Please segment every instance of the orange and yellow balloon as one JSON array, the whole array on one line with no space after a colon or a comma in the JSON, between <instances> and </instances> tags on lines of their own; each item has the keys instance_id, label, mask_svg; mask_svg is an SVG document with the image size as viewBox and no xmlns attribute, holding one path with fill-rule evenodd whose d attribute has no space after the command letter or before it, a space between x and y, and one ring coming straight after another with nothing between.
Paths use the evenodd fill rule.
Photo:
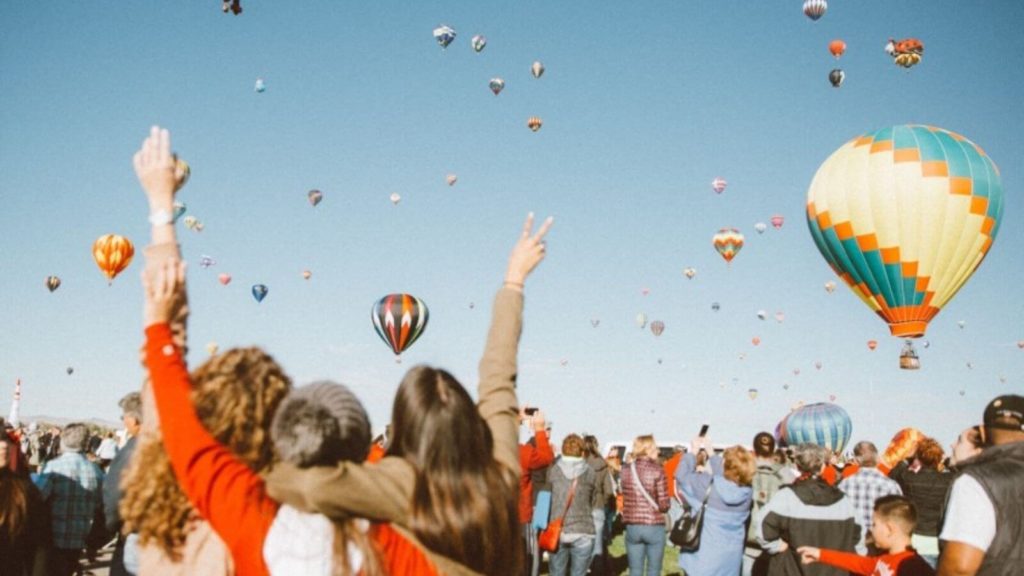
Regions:
<instances>
[{"instance_id":1,"label":"orange and yellow balloon","mask_svg":"<svg viewBox=\"0 0 1024 576\"><path fill-rule=\"evenodd\" d=\"M109 283L131 263L134 253L134 247L131 241L122 236L114 234L107 234L97 239L93 245L93 256L99 268L107 276Z\"/></svg>"},{"instance_id":2,"label":"orange and yellow balloon","mask_svg":"<svg viewBox=\"0 0 1024 576\"><path fill-rule=\"evenodd\" d=\"M737 229L731 228L723 228L713 236L713 245L716 250L728 264L737 255L744 245L744 236Z\"/></svg>"},{"instance_id":3,"label":"orange and yellow balloon","mask_svg":"<svg viewBox=\"0 0 1024 576\"><path fill-rule=\"evenodd\" d=\"M998 168L982 149L959 134L928 125L901 125L872 132L850 140L824 161L811 182L807 199L807 216L810 233L825 260L863 302L889 325L892 335L903 338L923 337L929 323L962 287L985 258L999 230L1003 209L1003 191Z\"/></svg>"}]
</instances>

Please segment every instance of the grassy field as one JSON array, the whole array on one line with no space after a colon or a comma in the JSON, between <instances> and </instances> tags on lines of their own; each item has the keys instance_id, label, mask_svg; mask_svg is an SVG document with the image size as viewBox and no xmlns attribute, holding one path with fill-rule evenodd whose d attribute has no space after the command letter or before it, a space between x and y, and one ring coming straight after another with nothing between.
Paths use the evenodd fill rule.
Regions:
<instances>
[{"instance_id":1,"label":"grassy field","mask_svg":"<svg viewBox=\"0 0 1024 576\"><path fill-rule=\"evenodd\" d=\"M611 573L617 576L623 576L628 575L628 564L623 533L618 533L611 542L609 548L609 555L612 569ZM661 575L683 576L683 572L678 566L678 550L671 545L667 545L664 558ZM541 574L547 574L546 565L542 565Z\"/></svg>"}]
</instances>

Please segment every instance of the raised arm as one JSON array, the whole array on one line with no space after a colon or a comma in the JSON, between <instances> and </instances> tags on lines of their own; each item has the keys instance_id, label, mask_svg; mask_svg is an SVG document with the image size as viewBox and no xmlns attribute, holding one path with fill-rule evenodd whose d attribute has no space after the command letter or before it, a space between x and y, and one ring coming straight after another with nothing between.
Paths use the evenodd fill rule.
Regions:
<instances>
[{"instance_id":1,"label":"raised arm","mask_svg":"<svg viewBox=\"0 0 1024 576\"><path fill-rule=\"evenodd\" d=\"M550 217L542 224L536 234L533 233L534 218L532 212L526 219L520 236L510 255L504 283L495 298L491 324L484 353L479 365L478 411L490 427L494 441L494 458L512 470L519 472L518 445L518 401L516 395L517 357L519 340L522 326L523 292L526 279L545 256L545 245L543 240L553 221Z\"/></svg>"}]
</instances>

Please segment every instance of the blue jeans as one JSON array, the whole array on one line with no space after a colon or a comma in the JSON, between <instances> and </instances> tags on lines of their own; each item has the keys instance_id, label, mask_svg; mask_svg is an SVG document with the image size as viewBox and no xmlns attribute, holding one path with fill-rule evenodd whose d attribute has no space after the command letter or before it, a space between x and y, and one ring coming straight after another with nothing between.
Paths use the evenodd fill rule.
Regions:
<instances>
[{"instance_id":1,"label":"blue jeans","mask_svg":"<svg viewBox=\"0 0 1024 576\"><path fill-rule=\"evenodd\" d=\"M629 570L629 576L660 576L662 568L666 539L665 526L661 524L657 525L641 525L631 524L626 526L625 538ZM646 559L646 572L643 570Z\"/></svg>"},{"instance_id":2,"label":"blue jeans","mask_svg":"<svg viewBox=\"0 0 1024 576\"><path fill-rule=\"evenodd\" d=\"M594 537L586 536L578 539L571 543L560 542L557 552L549 556L549 570L550 576L586 576L590 564L594 542Z\"/></svg>"}]
</instances>

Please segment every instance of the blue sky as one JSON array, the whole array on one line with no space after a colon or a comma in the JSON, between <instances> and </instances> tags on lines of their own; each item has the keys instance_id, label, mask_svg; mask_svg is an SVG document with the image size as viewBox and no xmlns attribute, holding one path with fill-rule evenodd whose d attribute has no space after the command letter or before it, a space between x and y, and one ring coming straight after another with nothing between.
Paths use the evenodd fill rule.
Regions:
<instances>
[{"instance_id":1,"label":"blue sky","mask_svg":"<svg viewBox=\"0 0 1024 576\"><path fill-rule=\"evenodd\" d=\"M948 443L996 394L1021 390L1024 354L1014 343L1024 337L1020 211L1021 119L1024 3L947 0L834 2L818 23L802 16L799 2L663 1L642 3L452 2L245 2L242 16L221 15L218 2L97 2L0 4L0 391L5 405L17 377L24 381L23 413L117 419L116 400L141 382L140 258L110 286L91 260L90 243L105 232L127 235L140 250L148 241L147 207L129 161L151 124L166 126L194 175L180 197L205 225L203 233L179 230L190 271L192 365L204 360L206 343L265 346L299 383L326 377L349 383L364 400L377 428L387 420L394 391L406 368L422 361L449 368L472 390L492 300L521 220L528 211L556 217L547 259L529 283L520 375L520 397L547 410L559 436L569 431L595 432L603 441L652 432L661 439L688 440L705 420L717 442L747 442L757 430L771 429L795 402L835 398L854 418L854 437L883 441L903 425L914 425ZM960 132L983 147L1001 168L1007 199L1002 229L985 264L930 326L919 373L898 370L899 340L843 286L828 296L821 286L834 276L818 253L803 222L807 186L821 162L848 139L876 128L922 122ZM395 291L414 293L431 307L430 325L399 366L373 331L368 312L376 298ZM895 66L882 49L889 37L921 37L925 60L908 72ZM748 243L730 267L711 248L712 233L727 225L744 231ZM443 22L459 33L446 52L437 47L430 31ZM640 311L667 324L660 339L633 324ZM752 226L778 213L787 217L784 227L758 236ZM833 37L846 40L848 51L837 64L826 49ZM826 75L836 65L847 71L843 88L831 89ZM472 52L468 40L478 32L489 39L482 54ZM248 292L255 282L271 288L261 305ZM311 187L325 192L315 210L305 200ZM51 273L64 281L53 295L42 284ZM730 181L722 196L709 189L716 175ZM497 98L486 85L496 75L507 82ZM528 74L534 59L548 69L539 81ZM538 134L525 127L534 114L545 121ZM208 271L197 266L203 253L218 260ZM252 91L257 76L266 80L266 93ZM215 281L220 272L233 274L226 288ZM688 265L699 271L690 282L681 273Z\"/></svg>"}]
</instances>

